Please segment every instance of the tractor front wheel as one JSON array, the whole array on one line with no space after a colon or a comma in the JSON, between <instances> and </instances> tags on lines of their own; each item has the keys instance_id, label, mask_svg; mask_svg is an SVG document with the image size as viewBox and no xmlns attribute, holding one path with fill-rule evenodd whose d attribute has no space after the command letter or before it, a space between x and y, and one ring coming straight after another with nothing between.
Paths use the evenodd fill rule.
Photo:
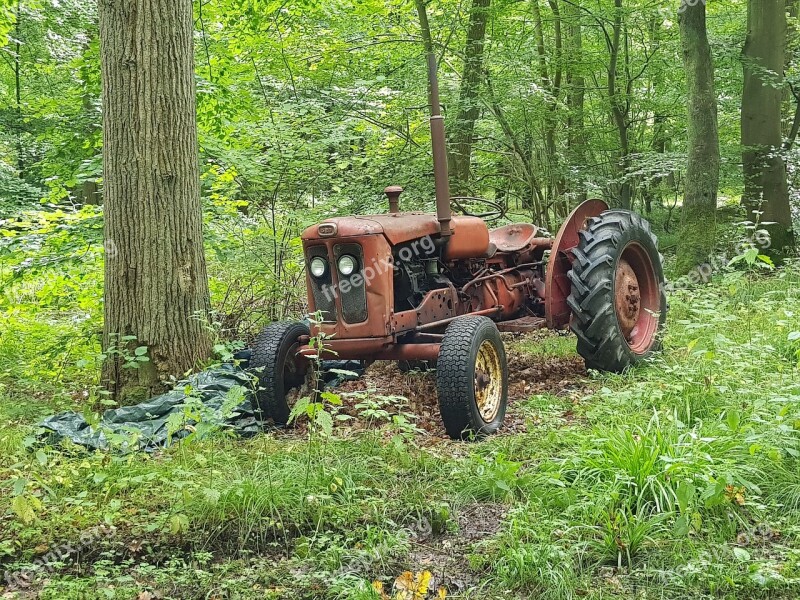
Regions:
<instances>
[{"instance_id":1,"label":"tractor front wheel","mask_svg":"<svg viewBox=\"0 0 800 600\"><path fill-rule=\"evenodd\" d=\"M495 433L503 423L507 406L508 386L508 370L504 346L497 327L490 319L483 317L464 317L454 321L447 327L438 357L437 370L437 387L440 411L447 433L453 439L468 439L474 437L481 437Z\"/></svg>"},{"instance_id":2,"label":"tractor front wheel","mask_svg":"<svg viewBox=\"0 0 800 600\"><path fill-rule=\"evenodd\" d=\"M288 424L292 407L299 396L308 391L306 387L313 387L313 383L308 380L313 377L313 371L308 360L298 354L302 337L310 335L309 327L303 323L275 323L266 327L257 337L253 345L251 367L258 377L257 404L257 415L263 423L269 417L276 425L283 426Z\"/></svg>"},{"instance_id":3,"label":"tractor front wheel","mask_svg":"<svg viewBox=\"0 0 800 600\"><path fill-rule=\"evenodd\" d=\"M567 302L572 312L571 327L578 338L578 352L585 360L587 367L602 371L621 372L643 360L660 348L659 334L665 321L667 308L662 261L655 238L647 221L635 213L623 210L609 210L589 220L584 230L580 231L579 246L573 250L575 261L569 275L573 288Z\"/></svg>"}]
</instances>

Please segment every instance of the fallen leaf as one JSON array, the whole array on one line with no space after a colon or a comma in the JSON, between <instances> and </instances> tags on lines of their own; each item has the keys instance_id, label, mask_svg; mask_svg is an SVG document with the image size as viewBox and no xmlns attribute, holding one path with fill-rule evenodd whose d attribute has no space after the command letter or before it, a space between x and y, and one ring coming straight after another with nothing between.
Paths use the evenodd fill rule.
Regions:
<instances>
[{"instance_id":1,"label":"fallen leaf","mask_svg":"<svg viewBox=\"0 0 800 600\"><path fill-rule=\"evenodd\" d=\"M390 600L389 596L387 596L384 590L384 586L383 582L375 580L372 584L373 589L379 594L381 600Z\"/></svg>"},{"instance_id":2,"label":"fallen leaf","mask_svg":"<svg viewBox=\"0 0 800 600\"><path fill-rule=\"evenodd\" d=\"M432 575L429 571L424 571L413 575L410 571L406 571L395 580L395 589L399 591L395 600L423 600L427 594Z\"/></svg>"}]
</instances>

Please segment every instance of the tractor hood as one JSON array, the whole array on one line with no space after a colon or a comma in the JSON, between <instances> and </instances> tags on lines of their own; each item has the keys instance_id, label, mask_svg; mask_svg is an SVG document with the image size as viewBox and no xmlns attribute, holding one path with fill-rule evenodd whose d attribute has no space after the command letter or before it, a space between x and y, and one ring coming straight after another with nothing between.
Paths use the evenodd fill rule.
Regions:
<instances>
[{"instance_id":1,"label":"tractor hood","mask_svg":"<svg viewBox=\"0 0 800 600\"><path fill-rule=\"evenodd\" d=\"M345 238L380 234L384 235L391 245L395 245L429 236L433 236L439 234L439 223L435 214L417 212L403 213L332 218L306 229L302 235L302 240L307 241L334 238Z\"/></svg>"},{"instance_id":2,"label":"tractor hood","mask_svg":"<svg viewBox=\"0 0 800 600\"><path fill-rule=\"evenodd\" d=\"M377 215L333 218L308 228L302 235L303 242L314 242L382 234L392 247L429 236L434 237L440 235L440 224L436 215L422 212L409 212ZM450 260L485 257L489 252L490 244L488 226L480 218L468 216L454 216L451 221L452 234L448 239L443 255L446 260Z\"/></svg>"}]
</instances>

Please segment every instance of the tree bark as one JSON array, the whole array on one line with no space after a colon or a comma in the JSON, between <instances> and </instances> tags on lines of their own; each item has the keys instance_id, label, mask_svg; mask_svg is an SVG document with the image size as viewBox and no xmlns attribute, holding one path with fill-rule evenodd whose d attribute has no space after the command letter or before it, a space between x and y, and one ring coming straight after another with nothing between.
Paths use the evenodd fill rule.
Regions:
<instances>
[{"instance_id":1,"label":"tree bark","mask_svg":"<svg viewBox=\"0 0 800 600\"><path fill-rule=\"evenodd\" d=\"M786 168L782 154L782 87L781 83L785 65L785 47L787 35L786 0L748 0L748 31L742 57L744 76L741 117L744 188L743 203L748 212L759 211L763 214L750 218L761 223L774 223L763 226L770 232L771 247L764 250L774 258L781 258L787 249L794 245Z\"/></svg>"},{"instance_id":2,"label":"tree bark","mask_svg":"<svg viewBox=\"0 0 800 600\"><path fill-rule=\"evenodd\" d=\"M142 399L160 391L167 376L179 376L200 364L210 353L210 341L203 321L208 315L210 300L203 246L199 177L194 74L192 2L187 0L99 0L99 11L104 107L104 185L106 257L104 346L111 348L103 370L104 384L123 403ZM138 347L147 347L149 362L140 361L137 369L124 368L125 358L133 356Z\"/></svg>"},{"instance_id":3,"label":"tree bark","mask_svg":"<svg viewBox=\"0 0 800 600\"><path fill-rule=\"evenodd\" d=\"M705 3L699 2L694 5L687 3L679 18L684 67L687 74L688 132L688 163L678 249L677 271L685 275L708 260L714 248L715 240L717 201L720 165L720 155L717 119L717 99L715 94L713 61L707 35Z\"/></svg>"},{"instance_id":4,"label":"tree bark","mask_svg":"<svg viewBox=\"0 0 800 600\"><path fill-rule=\"evenodd\" d=\"M483 76L483 56L486 28L491 0L473 0L470 15L470 20L465 47L463 72L460 90L458 112L452 137L451 172L457 194L467 193L469 188L470 170L475 125L480 115L480 108L478 100L478 92Z\"/></svg>"}]
</instances>

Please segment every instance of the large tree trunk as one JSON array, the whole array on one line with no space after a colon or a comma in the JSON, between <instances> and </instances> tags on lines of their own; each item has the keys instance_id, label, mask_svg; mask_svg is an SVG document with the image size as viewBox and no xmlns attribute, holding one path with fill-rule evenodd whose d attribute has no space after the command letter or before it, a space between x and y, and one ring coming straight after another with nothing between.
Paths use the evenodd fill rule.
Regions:
<instances>
[{"instance_id":1,"label":"large tree trunk","mask_svg":"<svg viewBox=\"0 0 800 600\"><path fill-rule=\"evenodd\" d=\"M465 48L464 66L460 92L458 112L452 137L451 164L451 173L457 193L464 194L468 192L470 175L470 168L475 125L480 113L478 98L478 90L483 77L483 51L489 10L491 0L473 0Z\"/></svg>"},{"instance_id":2,"label":"large tree trunk","mask_svg":"<svg viewBox=\"0 0 800 600\"><path fill-rule=\"evenodd\" d=\"M764 225L771 235L771 247L767 252L778 259L794 243L785 164L781 154L782 144L781 110L782 100L782 76L785 64L785 47L787 35L786 0L750 0L748 4L748 32L743 52L744 88L742 99L741 122L743 153L743 171L745 183L743 203L747 210L764 212L756 220L774 225Z\"/></svg>"},{"instance_id":3,"label":"large tree trunk","mask_svg":"<svg viewBox=\"0 0 800 600\"><path fill-rule=\"evenodd\" d=\"M686 274L705 263L714 249L720 162L719 140L717 122L717 101L714 86L714 67L706 27L706 3L699 2L694 5L685 4L679 19L684 64L687 75L688 133L688 163L678 251L677 271L681 274Z\"/></svg>"},{"instance_id":4,"label":"large tree trunk","mask_svg":"<svg viewBox=\"0 0 800 600\"><path fill-rule=\"evenodd\" d=\"M182 375L209 355L210 343L204 326L210 303L203 243L199 182L194 75L192 1L183 0L99 0L99 10L104 107L104 180L106 256L105 279L105 345L132 357L135 348L147 347L150 362L140 362L138 369L123 368L124 357L111 351L104 367L104 381L112 393L123 402L140 399L160 390L164 378Z\"/></svg>"}]
</instances>

